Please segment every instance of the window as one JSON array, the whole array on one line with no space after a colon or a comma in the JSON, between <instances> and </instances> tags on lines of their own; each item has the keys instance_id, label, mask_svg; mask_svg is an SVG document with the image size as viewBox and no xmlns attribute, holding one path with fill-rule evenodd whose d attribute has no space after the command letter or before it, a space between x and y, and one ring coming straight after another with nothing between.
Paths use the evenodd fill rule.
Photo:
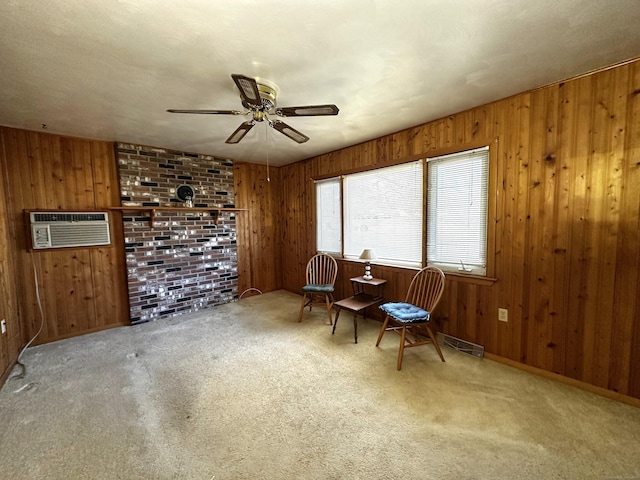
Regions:
<instances>
[{"instance_id":1,"label":"window","mask_svg":"<svg viewBox=\"0 0 640 480\"><path fill-rule=\"evenodd\" d=\"M427 263L439 267L444 270L464 272L486 276L489 157L489 148L484 148L428 159L427 218Z\"/></svg>"},{"instance_id":2,"label":"window","mask_svg":"<svg viewBox=\"0 0 640 480\"><path fill-rule=\"evenodd\" d=\"M317 250L332 253L343 254L345 258L357 258L365 248L374 249L380 264L420 267L425 264L437 266L446 271L479 275L487 275L487 236L489 164L489 147L410 162L316 182L317 234ZM425 173L427 178L425 190Z\"/></svg>"},{"instance_id":3,"label":"window","mask_svg":"<svg viewBox=\"0 0 640 480\"><path fill-rule=\"evenodd\" d=\"M341 230L342 226L341 205L341 183L339 177L316 182L316 202L317 242L316 246L318 251L335 254L342 254L342 239Z\"/></svg>"},{"instance_id":4,"label":"window","mask_svg":"<svg viewBox=\"0 0 640 480\"><path fill-rule=\"evenodd\" d=\"M422 162L418 161L405 164L344 176L344 255L348 258L357 258L366 247L374 250L380 262L413 266L420 266L422 262L422 221L423 183Z\"/></svg>"}]
</instances>

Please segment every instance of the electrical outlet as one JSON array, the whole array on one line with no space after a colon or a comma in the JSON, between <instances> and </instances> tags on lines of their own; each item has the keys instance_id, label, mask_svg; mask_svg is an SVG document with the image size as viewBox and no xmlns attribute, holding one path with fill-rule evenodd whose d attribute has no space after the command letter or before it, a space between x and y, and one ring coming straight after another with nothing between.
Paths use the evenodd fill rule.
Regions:
<instances>
[{"instance_id":1,"label":"electrical outlet","mask_svg":"<svg viewBox=\"0 0 640 480\"><path fill-rule=\"evenodd\" d=\"M1 331L2 334L5 334L7 330L6 324L6 320L4 319L2 319L0 323Z\"/></svg>"},{"instance_id":2,"label":"electrical outlet","mask_svg":"<svg viewBox=\"0 0 640 480\"><path fill-rule=\"evenodd\" d=\"M508 322L508 310L503 308L499 308L498 311L498 320L504 322Z\"/></svg>"}]
</instances>

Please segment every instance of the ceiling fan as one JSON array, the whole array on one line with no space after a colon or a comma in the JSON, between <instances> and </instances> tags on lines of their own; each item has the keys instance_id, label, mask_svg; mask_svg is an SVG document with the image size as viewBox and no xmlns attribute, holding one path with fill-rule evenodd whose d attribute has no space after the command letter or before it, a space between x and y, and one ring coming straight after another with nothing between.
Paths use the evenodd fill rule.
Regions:
<instances>
[{"instance_id":1,"label":"ceiling fan","mask_svg":"<svg viewBox=\"0 0 640 480\"><path fill-rule=\"evenodd\" d=\"M270 119L269 115L284 117L316 116L337 115L339 111L338 107L332 104L289 107L276 107L276 89L271 85L260 83L253 78L238 74L231 74L232 78L239 90L242 104L249 111L243 112L236 110L187 110L169 109L166 111L173 113L228 115L251 115L251 119L243 123L226 139L225 143L236 144L240 142L256 123L266 121L268 125L298 143L303 143L309 140L307 136L278 119Z\"/></svg>"}]
</instances>

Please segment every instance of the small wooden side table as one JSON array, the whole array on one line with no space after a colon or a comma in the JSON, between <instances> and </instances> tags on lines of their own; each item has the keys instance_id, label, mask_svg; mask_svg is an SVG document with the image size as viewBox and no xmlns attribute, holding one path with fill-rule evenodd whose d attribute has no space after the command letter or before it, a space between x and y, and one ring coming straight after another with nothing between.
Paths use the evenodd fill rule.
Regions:
<instances>
[{"instance_id":1,"label":"small wooden side table","mask_svg":"<svg viewBox=\"0 0 640 480\"><path fill-rule=\"evenodd\" d=\"M354 340L357 345L357 315L361 313L366 319L366 308L382 303L384 299L384 287L387 282L385 279L374 278L371 280L365 280L362 276L350 278L353 290L353 296L334 302L337 311L332 331L334 335L341 309L345 309L354 313Z\"/></svg>"}]
</instances>

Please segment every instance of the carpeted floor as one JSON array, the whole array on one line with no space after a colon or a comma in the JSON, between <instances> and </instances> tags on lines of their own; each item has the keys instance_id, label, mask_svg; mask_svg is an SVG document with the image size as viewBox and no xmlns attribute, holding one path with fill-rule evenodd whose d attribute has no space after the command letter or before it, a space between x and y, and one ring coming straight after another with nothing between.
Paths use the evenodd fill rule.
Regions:
<instances>
[{"instance_id":1,"label":"carpeted floor","mask_svg":"<svg viewBox=\"0 0 640 480\"><path fill-rule=\"evenodd\" d=\"M351 315L343 314L334 336L322 310L306 313L302 323L296 323L300 297L282 290L174 319L107 331L29 349L22 358L28 369L25 379L9 379L0 393L0 478L15 479L583 479L640 479L640 409L610 400L484 359L477 359L445 348L443 364L431 346L406 351L402 372L396 371L398 336L387 334L378 349L374 345L380 323L366 320L359 322L359 343L354 345Z\"/></svg>"}]
</instances>

